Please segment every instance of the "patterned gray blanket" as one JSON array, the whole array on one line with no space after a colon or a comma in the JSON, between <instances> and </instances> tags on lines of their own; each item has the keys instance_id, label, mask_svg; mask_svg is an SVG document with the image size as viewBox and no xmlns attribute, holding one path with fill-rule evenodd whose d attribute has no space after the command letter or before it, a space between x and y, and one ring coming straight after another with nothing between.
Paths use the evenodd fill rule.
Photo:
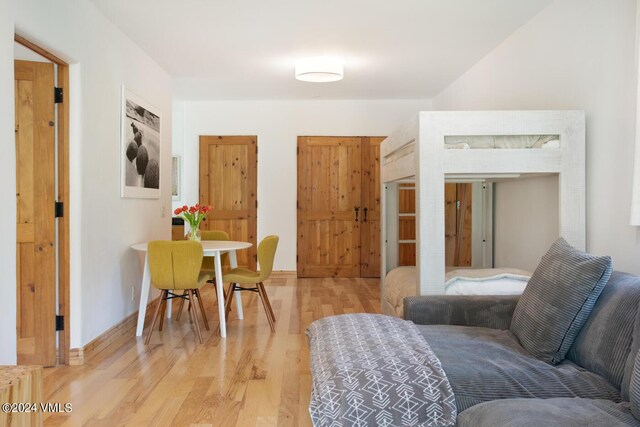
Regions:
<instances>
[{"instance_id":1,"label":"patterned gray blanket","mask_svg":"<svg viewBox=\"0 0 640 427\"><path fill-rule=\"evenodd\" d=\"M324 318L312 323L306 332L309 339L312 382L310 413L314 426L455 426L457 413L454 395L440 362L414 324L395 317L372 314L349 314Z\"/></svg>"}]
</instances>

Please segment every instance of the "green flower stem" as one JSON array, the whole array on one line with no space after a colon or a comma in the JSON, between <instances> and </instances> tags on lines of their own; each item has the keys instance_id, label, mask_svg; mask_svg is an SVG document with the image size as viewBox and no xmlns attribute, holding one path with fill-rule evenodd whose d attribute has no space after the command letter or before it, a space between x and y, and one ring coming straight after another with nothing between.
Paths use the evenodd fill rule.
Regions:
<instances>
[{"instance_id":1,"label":"green flower stem","mask_svg":"<svg viewBox=\"0 0 640 427\"><path fill-rule=\"evenodd\" d=\"M188 212L182 212L180 216L189 224L192 229L198 229L202 221L206 216L206 214L204 214L199 211L198 211L194 213L193 214Z\"/></svg>"}]
</instances>

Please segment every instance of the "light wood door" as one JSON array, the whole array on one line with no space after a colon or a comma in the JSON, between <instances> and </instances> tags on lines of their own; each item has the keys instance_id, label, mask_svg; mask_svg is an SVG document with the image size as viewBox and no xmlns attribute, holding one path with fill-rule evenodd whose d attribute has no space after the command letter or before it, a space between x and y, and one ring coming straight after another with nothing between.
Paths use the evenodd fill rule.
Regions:
<instances>
[{"instance_id":1,"label":"light wood door","mask_svg":"<svg viewBox=\"0 0 640 427\"><path fill-rule=\"evenodd\" d=\"M456 267L470 267L472 264L472 238L471 234L472 226L472 184L466 183L451 184L445 184L445 265Z\"/></svg>"},{"instance_id":2,"label":"light wood door","mask_svg":"<svg viewBox=\"0 0 640 427\"><path fill-rule=\"evenodd\" d=\"M455 256L457 251L456 245L458 241L457 236L457 185L450 183L445 185L445 201L444 205L445 213L445 266L456 266Z\"/></svg>"},{"instance_id":3,"label":"light wood door","mask_svg":"<svg viewBox=\"0 0 640 427\"><path fill-rule=\"evenodd\" d=\"M445 198L444 202L445 216L445 265L451 267L468 267L472 265L472 184L466 183L446 183L445 188ZM399 266L415 266L416 258L415 241L416 235L415 212L415 190L413 184L400 184L399 192Z\"/></svg>"},{"instance_id":4,"label":"light wood door","mask_svg":"<svg viewBox=\"0 0 640 427\"><path fill-rule=\"evenodd\" d=\"M238 266L252 269L256 269L257 205L257 136L200 136L200 194L199 199L201 204L209 204L214 208L200 227L204 230L222 230L228 233L231 240L252 242L253 246L245 251L237 251Z\"/></svg>"},{"instance_id":5,"label":"light wood door","mask_svg":"<svg viewBox=\"0 0 640 427\"><path fill-rule=\"evenodd\" d=\"M380 277L380 250L381 246L380 237L380 191L381 187L380 178L380 145L385 137L368 137L362 139L362 204L361 243L360 257L361 261L361 277Z\"/></svg>"},{"instance_id":6,"label":"light wood door","mask_svg":"<svg viewBox=\"0 0 640 427\"><path fill-rule=\"evenodd\" d=\"M22 61L15 61L15 141L16 149L17 255L17 353L18 364L53 366L56 361L56 342L55 319L56 312L55 219L54 214L55 192L55 148L54 69L53 64Z\"/></svg>"},{"instance_id":7,"label":"light wood door","mask_svg":"<svg viewBox=\"0 0 640 427\"><path fill-rule=\"evenodd\" d=\"M298 277L360 277L360 244L361 240L360 227L363 216L361 211L362 163L361 139L356 137L298 137L298 144L297 269Z\"/></svg>"},{"instance_id":8,"label":"light wood door","mask_svg":"<svg viewBox=\"0 0 640 427\"><path fill-rule=\"evenodd\" d=\"M456 215L456 241L453 261L452 265L459 266L470 267L472 264L472 192L473 194L472 184L456 184L456 201L457 206Z\"/></svg>"}]
</instances>

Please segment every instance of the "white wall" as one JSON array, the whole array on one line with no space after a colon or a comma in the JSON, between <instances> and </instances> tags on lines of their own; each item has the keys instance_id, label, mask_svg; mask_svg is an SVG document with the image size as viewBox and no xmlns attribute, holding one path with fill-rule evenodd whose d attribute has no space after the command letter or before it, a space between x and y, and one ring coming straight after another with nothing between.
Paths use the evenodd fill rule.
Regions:
<instances>
[{"instance_id":1,"label":"white wall","mask_svg":"<svg viewBox=\"0 0 640 427\"><path fill-rule=\"evenodd\" d=\"M15 200L16 177L15 172L15 152L14 135L10 132L14 129L13 74L13 4L11 0L0 0L0 77L0 93L4 95L0 97L0 140L2 144L0 159L0 199L6 201ZM16 213L14 209L1 209L0 214L0 282L0 326L0 343L0 365L16 364L16 288L15 284L16 270ZM15 206L9 202L8 206Z\"/></svg>"},{"instance_id":2,"label":"white wall","mask_svg":"<svg viewBox=\"0 0 640 427\"><path fill-rule=\"evenodd\" d=\"M594 253L612 255L615 269L640 274L640 250L638 229L628 226L629 222L634 144L636 79L635 74L635 32L636 0L557 0L513 34L433 100L435 110L508 109L582 109L586 111L587 135L587 249ZM537 202L529 191L522 191L513 201L513 206L531 205ZM533 242L525 239L522 244L532 246L531 257L537 261L543 253L540 239ZM550 222L539 230L541 238L546 241L548 232L556 225Z\"/></svg>"},{"instance_id":3,"label":"white wall","mask_svg":"<svg viewBox=\"0 0 640 427\"><path fill-rule=\"evenodd\" d=\"M14 45L14 60L20 60L51 63L53 62L30 49L14 41L13 47Z\"/></svg>"},{"instance_id":4,"label":"white wall","mask_svg":"<svg viewBox=\"0 0 640 427\"><path fill-rule=\"evenodd\" d=\"M182 155L184 173L183 200L173 204L194 203L198 200L198 135L257 135L259 151L258 158L258 239L270 234L280 235L280 242L274 268L278 270L296 270L296 206L297 180L296 159L297 136L303 135L368 136L386 136L418 111L431 109L431 102L422 100L369 101L335 101L313 100L309 101L236 101L180 102L174 103L175 132L173 138L174 154Z\"/></svg>"},{"instance_id":5,"label":"white wall","mask_svg":"<svg viewBox=\"0 0 640 427\"><path fill-rule=\"evenodd\" d=\"M15 14L6 14L3 0L3 7L0 16L0 83L3 95L12 94L13 42L14 16L16 32L70 62L71 86L69 95L71 109L70 152L71 206L65 210L71 217L71 346L78 347L84 345L137 309L138 297L131 301L131 286L135 286L138 295L142 271L141 258L128 248L133 243L154 238L169 238L171 125L171 81L169 75L103 16L86 0L51 1L21 0L12 2ZM161 169L162 195L159 200L120 199L120 97L122 83L162 111L162 152ZM3 237L0 261L0 282L3 286L1 342L10 344L0 350L0 364L15 361L15 240L15 214L11 208L0 212L0 233ZM6 142L0 161L1 194L6 201L15 198L15 158L10 130L13 126L13 96L2 96L0 100L0 130ZM166 218L160 218L163 205L167 210Z\"/></svg>"},{"instance_id":6,"label":"white wall","mask_svg":"<svg viewBox=\"0 0 640 427\"><path fill-rule=\"evenodd\" d=\"M524 269L533 272L540 261L541 257L558 237L559 233L559 180L557 175L502 182L495 185L494 198L494 267L508 267Z\"/></svg>"}]
</instances>

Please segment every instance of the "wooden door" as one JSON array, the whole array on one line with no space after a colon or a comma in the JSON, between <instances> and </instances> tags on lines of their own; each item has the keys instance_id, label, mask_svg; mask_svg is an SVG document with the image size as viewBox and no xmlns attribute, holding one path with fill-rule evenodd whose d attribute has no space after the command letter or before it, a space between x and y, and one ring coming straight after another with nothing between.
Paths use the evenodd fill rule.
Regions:
<instances>
[{"instance_id":1,"label":"wooden door","mask_svg":"<svg viewBox=\"0 0 640 427\"><path fill-rule=\"evenodd\" d=\"M380 277L380 251L381 247L380 236L380 163L379 159L380 151L380 145L385 138L381 137L362 138L362 199L361 203L363 216L361 226L361 248L360 252L361 268L361 277Z\"/></svg>"},{"instance_id":2,"label":"wooden door","mask_svg":"<svg viewBox=\"0 0 640 427\"><path fill-rule=\"evenodd\" d=\"M445 198L444 202L445 216L445 265L451 267L468 267L472 265L472 184L466 183L446 183L445 188ZM399 192L399 266L415 266L416 258L415 241L416 235L415 212L415 187L411 184L400 184Z\"/></svg>"},{"instance_id":3,"label":"wooden door","mask_svg":"<svg viewBox=\"0 0 640 427\"><path fill-rule=\"evenodd\" d=\"M457 207L456 218L456 241L454 254L453 265L458 266L470 267L472 264L472 193L473 191L472 184L456 184L456 203Z\"/></svg>"},{"instance_id":4,"label":"wooden door","mask_svg":"<svg viewBox=\"0 0 640 427\"><path fill-rule=\"evenodd\" d=\"M213 209L201 227L204 230L222 230L228 233L231 240L252 242L253 246L249 250L237 252L238 266L252 269L256 269L257 205L257 136L200 136L200 194L199 199L201 204L211 205Z\"/></svg>"},{"instance_id":5,"label":"wooden door","mask_svg":"<svg viewBox=\"0 0 640 427\"><path fill-rule=\"evenodd\" d=\"M54 214L55 192L55 151L54 66L50 63L15 61L15 116L17 231L17 353L18 364L53 366L56 362L56 342L55 319L56 311L55 220Z\"/></svg>"},{"instance_id":6,"label":"wooden door","mask_svg":"<svg viewBox=\"0 0 640 427\"><path fill-rule=\"evenodd\" d=\"M360 137L298 137L298 194L297 217L297 271L299 277L360 277L360 226L363 216L361 209L361 180L362 154Z\"/></svg>"},{"instance_id":7,"label":"wooden door","mask_svg":"<svg viewBox=\"0 0 640 427\"><path fill-rule=\"evenodd\" d=\"M445 201L444 205L445 213L445 266L457 266L456 261L456 245L458 241L457 236L457 184L449 183L445 185Z\"/></svg>"}]
</instances>

